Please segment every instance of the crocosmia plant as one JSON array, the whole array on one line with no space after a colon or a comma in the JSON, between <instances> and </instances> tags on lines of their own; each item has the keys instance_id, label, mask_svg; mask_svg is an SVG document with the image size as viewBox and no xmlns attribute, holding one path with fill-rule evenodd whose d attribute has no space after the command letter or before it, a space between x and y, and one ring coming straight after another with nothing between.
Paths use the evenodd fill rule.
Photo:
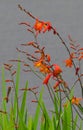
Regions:
<instances>
[{"instance_id":1,"label":"crocosmia plant","mask_svg":"<svg viewBox=\"0 0 83 130\"><path fill-rule=\"evenodd\" d=\"M26 10L20 5L18 5L18 8L22 11L32 20L31 23L27 21L19 23L21 26L25 26L25 28L29 34L30 33L34 38L35 39L26 43L20 44L21 48L20 50L20 47L16 48L18 52L19 53L23 54L24 58L24 59L12 59L8 63L4 63L4 66L5 70L9 71L12 78L4 80L3 84L13 84L7 88L7 93L3 93L4 100L3 98L4 104L3 102L4 110L6 105L10 102L10 95L12 94L14 101L11 101L11 110L10 115L9 115L12 120L11 122L12 130L16 129L17 130L70 130L83 130L82 121L83 123L83 80L82 75L83 77L82 69L83 51L83 47L74 40L72 38L69 34L68 37L68 43L65 42L56 28L57 27L53 27L52 23L50 21L46 21L39 19L31 14L30 12ZM64 46L65 52L68 53L68 54L65 60L65 56L62 63L62 61L58 64L56 59L54 63L53 63L51 58L51 54L46 53L46 49L47 45L43 46L40 42L38 38L41 33L44 38L45 33L49 33L49 32L53 34L53 36L58 38L61 42L59 50L62 46ZM43 87L39 86L29 87L27 89L27 82L26 85L22 88L17 87L19 86L20 64L22 64L23 70L23 72L27 74L32 73L40 80ZM34 94L34 98L31 102L36 103L37 107L35 114L35 116L29 117L27 116L27 112L25 109L25 105L27 109L26 99L27 95L26 97L28 91ZM51 110L47 108L43 98L43 94L45 94L43 89L47 89L47 90L49 94L51 103L53 106ZM66 69L71 70L74 76L74 81L72 85L69 84L66 80L65 75L64 77L65 71ZM75 88L78 87L81 92L80 96L78 98L77 96L74 92ZM22 104L20 108L19 101L19 90L23 95ZM14 62L18 63L18 66L16 71L13 67ZM6 111L1 109L1 113L2 113L6 115ZM30 47L33 51L33 53L29 51ZM14 81L15 77L16 74L16 82ZM38 92L38 88L40 88L40 92ZM7 118L9 117L4 117ZM1 129L4 130L6 129Z\"/></svg>"}]
</instances>

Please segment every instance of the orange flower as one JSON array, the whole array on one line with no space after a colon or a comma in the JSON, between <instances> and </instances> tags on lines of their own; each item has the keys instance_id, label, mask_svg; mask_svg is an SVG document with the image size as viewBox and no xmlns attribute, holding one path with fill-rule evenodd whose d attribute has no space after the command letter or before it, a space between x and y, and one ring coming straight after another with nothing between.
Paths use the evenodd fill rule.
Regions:
<instances>
[{"instance_id":1,"label":"orange flower","mask_svg":"<svg viewBox=\"0 0 83 130\"><path fill-rule=\"evenodd\" d=\"M43 29L44 27L43 33L47 32L45 31L50 31L51 29L51 23L49 22L44 22L44 24Z\"/></svg>"},{"instance_id":2,"label":"orange flower","mask_svg":"<svg viewBox=\"0 0 83 130\"><path fill-rule=\"evenodd\" d=\"M33 27L34 29L40 33L42 30L44 34L46 31L50 31L51 29L51 23L49 22L40 21L37 19Z\"/></svg>"},{"instance_id":3,"label":"orange flower","mask_svg":"<svg viewBox=\"0 0 83 130\"><path fill-rule=\"evenodd\" d=\"M47 85L51 76L53 75L51 73L47 75L43 81L44 82L42 83Z\"/></svg>"},{"instance_id":4,"label":"orange flower","mask_svg":"<svg viewBox=\"0 0 83 130\"><path fill-rule=\"evenodd\" d=\"M43 28L44 23L39 21L38 19L37 19L33 27L36 31L41 32Z\"/></svg>"},{"instance_id":5,"label":"orange flower","mask_svg":"<svg viewBox=\"0 0 83 130\"><path fill-rule=\"evenodd\" d=\"M53 72L53 76L58 76L62 71L61 67L58 65L57 64L53 64L54 69Z\"/></svg>"},{"instance_id":6,"label":"orange flower","mask_svg":"<svg viewBox=\"0 0 83 130\"><path fill-rule=\"evenodd\" d=\"M71 102L72 104L79 105L80 101L82 100L82 98L72 97Z\"/></svg>"},{"instance_id":7,"label":"orange flower","mask_svg":"<svg viewBox=\"0 0 83 130\"><path fill-rule=\"evenodd\" d=\"M49 54L47 54L46 57L48 62L50 62L51 58Z\"/></svg>"},{"instance_id":8,"label":"orange flower","mask_svg":"<svg viewBox=\"0 0 83 130\"><path fill-rule=\"evenodd\" d=\"M50 66L49 66L42 62L44 61L42 59L34 63L34 66L40 68L40 72L44 73L45 74L52 72L50 70Z\"/></svg>"},{"instance_id":9,"label":"orange flower","mask_svg":"<svg viewBox=\"0 0 83 130\"><path fill-rule=\"evenodd\" d=\"M60 80L58 80L53 87L55 89L63 82Z\"/></svg>"},{"instance_id":10,"label":"orange flower","mask_svg":"<svg viewBox=\"0 0 83 130\"><path fill-rule=\"evenodd\" d=\"M59 85L60 83L57 81L53 87L55 90Z\"/></svg>"},{"instance_id":11,"label":"orange flower","mask_svg":"<svg viewBox=\"0 0 83 130\"><path fill-rule=\"evenodd\" d=\"M35 62L34 61L34 66L37 67L41 67L42 63L42 60L40 60Z\"/></svg>"},{"instance_id":12,"label":"orange flower","mask_svg":"<svg viewBox=\"0 0 83 130\"><path fill-rule=\"evenodd\" d=\"M72 59L70 58L68 59L67 59L64 61L67 68L68 67L72 67L73 63L72 65Z\"/></svg>"},{"instance_id":13,"label":"orange flower","mask_svg":"<svg viewBox=\"0 0 83 130\"><path fill-rule=\"evenodd\" d=\"M42 64L40 68L40 72L45 73L46 74L51 72L49 68L51 68L49 66Z\"/></svg>"}]
</instances>

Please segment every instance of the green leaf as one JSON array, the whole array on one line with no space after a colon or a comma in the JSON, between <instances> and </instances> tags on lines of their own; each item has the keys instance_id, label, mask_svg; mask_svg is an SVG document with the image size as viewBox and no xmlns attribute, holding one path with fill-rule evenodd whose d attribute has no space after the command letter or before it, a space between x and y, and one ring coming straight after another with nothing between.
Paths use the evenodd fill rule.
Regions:
<instances>
[{"instance_id":1,"label":"green leaf","mask_svg":"<svg viewBox=\"0 0 83 130\"><path fill-rule=\"evenodd\" d=\"M6 97L6 88L5 75L4 67L2 67L2 110L6 112L7 112L7 109L6 100L3 99ZM8 123L8 118L7 114L3 114L1 117L3 118L1 118L2 122L1 121L2 125L2 128L5 130L6 127L6 130L8 130L8 125L9 121Z\"/></svg>"},{"instance_id":2,"label":"green leaf","mask_svg":"<svg viewBox=\"0 0 83 130\"><path fill-rule=\"evenodd\" d=\"M72 124L72 116L71 105L69 101L66 108L65 106L64 108L63 121L62 125L63 129L64 130L71 130Z\"/></svg>"},{"instance_id":3,"label":"green leaf","mask_svg":"<svg viewBox=\"0 0 83 130\"><path fill-rule=\"evenodd\" d=\"M28 88L28 82L27 80L25 87L25 92L24 90L22 101L20 110L22 118L24 118L25 112L26 103L27 93L26 89Z\"/></svg>"},{"instance_id":4,"label":"green leaf","mask_svg":"<svg viewBox=\"0 0 83 130\"><path fill-rule=\"evenodd\" d=\"M15 116L16 118L16 113L18 113L18 108L19 110L18 105L18 93L19 87L20 75L20 62L18 62L18 64L16 74L16 83L14 87L15 92L14 103L14 107L13 107Z\"/></svg>"},{"instance_id":5,"label":"green leaf","mask_svg":"<svg viewBox=\"0 0 83 130\"><path fill-rule=\"evenodd\" d=\"M51 121L50 117L45 106L44 102L42 102L43 111L44 123L44 129L47 130L48 129L49 130L50 125Z\"/></svg>"},{"instance_id":6,"label":"green leaf","mask_svg":"<svg viewBox=\"0 0 83 130\"><path fill-rule=\"evenodd\" d=\"M42 91L41 89L39 97L38 103L39 102L37 106L34 118L34 130L37 130L38 123L40 114L40 109L41 109L39 104L43 103L42 102L42 98L44 91L44 87L42 87Z\"/></svg>"},{"instance_id":7,"label":"green leaf","mask_svg":"<svg viewBox=\"0 0 83 130\"><path fill-rule=\"evenodd\" d=\"M29 130L33 130L33 120L31 116L29 116L28 122L28 126Z\"/></svg>"}]
</instances>

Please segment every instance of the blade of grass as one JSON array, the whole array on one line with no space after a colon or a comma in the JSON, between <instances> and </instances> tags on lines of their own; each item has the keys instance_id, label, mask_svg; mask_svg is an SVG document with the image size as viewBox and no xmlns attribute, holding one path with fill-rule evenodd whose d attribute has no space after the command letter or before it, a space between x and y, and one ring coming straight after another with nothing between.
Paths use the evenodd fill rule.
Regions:
<instances>
[{"instance_id":1,"label":"blade of grass","mask_svg":"<svg viewBox=\"0 0 83 130\"><path fill-rule=\"evenodd\" d=\"M72 124L72 114L71 109L71 105L68 101L67 106L68 107L64 107L63 121L62 128L63 126L63 130L68 129L66 130L71 130L72 126L71 128Z\"/></svg>"},{"instance_id":2,"label":"blade of grass","mask_svg":"<svg viewBox=\"0 0 83 130\"><path fill-rule=\"evenodd\" d=\"M57 127L56 122L56 118L57 117L53 116L53 120L54 130L56 130Z\"/></svg>"},{"instance_id":3,"label":"blade of grass","mask_svg":"<svg viewBox=\"0 0 83 130\"><path fill-rule=\"evenodd\" d=\"M53 123L54 117L53 115L50 123L50 125L49 130L55 130L54 125L54 121Z\"/></svg>"},{"instance_id":4,"label":"blade of grass","mask_svg":"<svg viewBox=\"0 0 83 130\"><path fill-rule=\"evenodd\" d=\"M25 109L26 105L27 91L24 91L21 105L20 110L18 114L19 118L19 123L20 129L24 129L27 130L26 124L25 119L26 121L26 114L25 116L26 112ZM26 90L28 86L28 82L27 80L25 87Z\"/></svg>"},{"instance_id":5,"label":"blade of grass","mask_svg":"<svg viewBox=\"0 0 83 130\"><path fill-rule=\"evenodd\" d=\"M6 100L3 99L6 97L6 88L5 75L4 67L2 67L2 107L3 111L5 111L6 113L7 109ZM2 124L3 130L5 130L5 127L7 130L8 126L8 118L7 114L4 114L0 117L2 117Z\"/></svg>"},{"instance_id":6,"label":"blade of grass","mask_svg":"<svg viewBox=\"0 0 83 130\"><path fill-rule=\"evenodd\" d=\"M40 108L41 110L40 105L41 103L42 105L42 99L44 91L44 87L41 88L43 89L41 89L38 102L39 102L37 106L34 118L34 130L37 130L38 123L40 114Z\"/></svg>"},{"instance_id":7,"label":"blade of grass","mask_svg":"<svg viewBox=\"0 0 83 130\"><path fill-rule=\"evenodd\" d=\"M20 62L18 62L18 64L16 74L16 83L14 87L15 87L14 90L15 88L15 92L14 103L14 113L16 114L18 102L18 96L17 98L18 94L19 87L20 75Z\"/></svg>"},{"instance_id":8,"label":"blade of grass","mask_svg":"<svg viewBox=\"0 0 83 130\"><path fill-rule=\"evenodd\" d=\"M82 130L83 126L83 121L80 122L80 126L79 130Z\"/></svg>"},{"instance_id":9,"label":"blade of grass","mask_svg":"<svg viewBox=\"0 0 83 130\"><path fill-rule=\"evenodd\" d=\"M25 87L25 92L24 90L22 101L20 110L22 118L24 118L25 111L26 103L27 93L26 89L28 88L28 82L27 80Z\"/></svg>"},{"instance_id":10,"label":"blade of grass","mask_svg":"<svg viewBox=\"0 0 83 130\"><path fill-rule=\"evenodd\" d=\"M44 102L42 102L43 109L44 113L43 112L44 116L43 114L44 118L44 129L47 130L48 129L49 130L50 125L51 121L51 120L48 113L46 108Z\"/></svg>"},{"instance_id":11,"label":"blade of grass","mask_svg":"<svg viewBox=\"0 0 83 130\"><path fill-rule=\"evenodd\" d=\"M29 130L33 130L33 120L31 116L30 116L28 120L28 126Z\"/></svg>"},{"instance_id":12,"label":"blade of grass","mask_svg":"<svg viewBox=\"0 0 83 130\"><path fill-rule=\"evenodd\" d=\"M6 100L3 99L6 97L6 87L5 76L4 67L2 67L2 103L3 109L5 112L7 108L6 104Z\"/></svg>"}]
</instances>

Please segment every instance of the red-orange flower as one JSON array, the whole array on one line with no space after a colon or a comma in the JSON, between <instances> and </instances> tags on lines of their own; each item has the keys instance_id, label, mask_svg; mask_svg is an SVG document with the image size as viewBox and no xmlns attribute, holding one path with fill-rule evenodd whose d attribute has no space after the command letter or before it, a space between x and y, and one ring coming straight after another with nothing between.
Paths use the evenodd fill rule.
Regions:
<instances>
[{"instance_id":1,"label":"red-orange flower","mask_svg":"<svg viewBox=\"0 0 83 130\"><path fill-rule=\"evenodd\" d=\"M72 104L79 105L80 101L82 100L82 98L72 97L71 102Z\"/></svg>"},{"instance_id":2,"label":"red-orange flower","mask_svg":"<svg viewBox=\"0 0 83 130\"><path fill-rule=\"evenodd\" d=\"M50 66L43 64L42 64L40 68L40 72L45 73L46 74L52 72L50 70Z\"/></svg>"},{"instance_id":3,"label":"red-orange flower","mask_svg":"<svg viewBox=\"0 0 83 130\"><path fill-rule=\"evenodd\" d=\"M49 22L44 22L44 24L43 29L44 27L43 33L47 32L45 31L50 31L51 29L51 23Z\"/></svg>"},{"instance_id":4,"label":"red-orange flower","mask_svg":"<svg viewBox=\"0 0 83 130\"><path fill-rule=\"evenodd\" d=\"M44 82L42 83L47 85L49 81L49 78L50 80L51 76L53 77L57 77L62 71L62 70L59 65L55 64L51 65L53 66L53 72L50 70L48 75L47 75L43 81ZM58 86L61 82L62 81L58 81L58 83L57 81L55 85L54 88Z\"/></svg>"},{"instance_id":5,"label":"red-orange flower","mask_svg":"<svg viewBox=\"0 0 83 130\"><path fill-rule=\"evenodd\" d=\"M34 66L37 67L41 67L42 65L42 60L40 60L35 62L34 61Z\"/></svg>"},{"instance_id":6,"label":"red-orange flower","mask_svg":"<svg viewBox=\"0 0 83 130\"><path fill-rule=\"evenodd\" d=\"M37 19L33 27L35 30L41 32L43 28L44 23L39 21L38 19Z\"/></svg>"},{"instance_id":7,"label":"red-orange flower","mask_svg":"<svg viewBox=\"0 0 83 130\"><path fill-rule=\"evenodd\" d=\"M34 66L38 68L39 68L40 72L44 73L45 74L52 72L50 70L50 66L46 65L48 64L43 63L43 60L42 59L34 63Z\"/></svg>"},{"instance_id":8,"label":"red-orange flower","mask_svg":"<svg viewBox=\"0 0 83 130\"><path fill-rule=\"evenodd\" d=\"M44 34L46 31L50 31L51 29L51 23L49 22L40 21L37 19L33 27L34 29L40 33L42 31Z\"/></svg>"},{"instance_id":9,"label":"red-orange flower","mask_svg":"<svg viewBox=\"0 0 83 130\"><path fill-rule=\"evenodd\" d=\"M58 76L62 71L61 67L58 65L57 64L53 64L54 69L53 72L53 76Z\"/></svg>"},{"instance_id":10,"label":"red-orange flower","mask_svg":"<svg viewBox=\"0 0 83 130\"><path fill-rule=\"evenodd\" d=\"M73 63L72 65L72 60L73 59L69 58L64 61L67 68L68 67L72 67Z\"/></svg>"},{"instance_id":11,"label":"red-orange flower","mask_svg":"<svg viewBox=\"0 0 83 130\"><path fill-rule=\"evenodd\" d=\"M53 75L51 73L47 75L43 81L44 82L42 83L47 85L51 76Z\"/></svg>"},{"instance_id":12,"label":"red-orange flower","mask_svg":"<svg viewBox=\"0 0 83 130\"><path fill-rule=\"evenodd\" d=\"M48 62L50 62L51 58L49 54L47 54L46 57Z\"/></svg>"},{"instance_id":13,"label":"red-orange flower","mask_svg":"<svg viewBox=\"0 0 83 130\"><path fill-rule=\"evenodd\" d=\"M55 89L59 86L61 82L59 81L58 81L54 84L53 88Z\"/></svg>"}]
</instances>

